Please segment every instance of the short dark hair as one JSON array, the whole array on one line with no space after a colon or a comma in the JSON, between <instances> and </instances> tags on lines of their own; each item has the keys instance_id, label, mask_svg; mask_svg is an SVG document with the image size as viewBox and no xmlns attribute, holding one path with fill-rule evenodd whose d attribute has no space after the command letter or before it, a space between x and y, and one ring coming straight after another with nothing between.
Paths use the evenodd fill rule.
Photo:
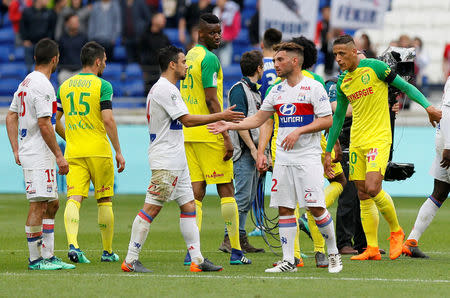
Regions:
<instances>
[{"instance_id":1,"label":"short dark hair","mask_svg":"<svg viewBox=\"0 0 450 298\"><path fill-rule=\"evenodd\" d=\"M174 62L177 63L178 61L178 57L180 53L183 53L183 50L174 46L170 45L159 50L158 57L159 67L160 65L161 72L163 72L167 70L170 63L170 62Z\"/></svg>"},{"instance_id":2,"label":"short dark hair","mask_svg":"<svg viewBox=\"0 0 450 298\"><path fill-rule=\"evenodd\" d=\"M355 43L353 37L347 34L345 34L340 36L333 42L333 46L335 45L339 45L351 43L354 45L355 45Z\"/></svg>"},{"instance_id":3,"label":"short dark hair","mask_svg":"<svg viewBox=\"0 0 450 298\"><path fill-rule=\"evenodd\" d=\"M81 50L80 59L83 67L86 66L92 66L95 62L96 59L100 59L103 60L105 52L105 50L103 46L94 41L90 41L83 46Z\"/></svg>"},{"instance_id":4,"label":"short dark hair","mask_svg":"<svg viewBox=\"0 0 450 298\"><path fill-rule=\"evenodd\" d=\"M258 66L263 66L263 56L261 52L257 50L254 50L246 52L242 55L240 62L241 71L243 76L250 76L254 75L257 70Z\"/></svg>"},{"instance_id":5,"label":"short dark hair","mask_svg":"<svg viewBox=\"0 0 450 298\"><path fill-rule=\"evenodd\" d=\"M52 59L53 58L59 54L59 50L58 45L56 42L48 38L44 38L39 41L36 45L34 50L34 54L36 65L45 65L50 63Z\"/></svg>"},{"instance_id":6,"label":"short dark hair","mask_svg":"<svg viewBox=\"0 0 450 298\"><path fill-rule=\"evenodd\" d=\"M72 12L72 13L67 14L64 18L64 23L67 23L72 17L77 16L78 16L78 15Z\"/></svg>"},{"instance_id":7,"label":"short dark hair","mask_svg":"<svg viewBox=\"0 0 450 298\"><path fill-rule=\"evenodd\" d=\"M303 47L293 42L284 42L274 46L274 50L277 52L283 51L290 52L294 52L303 57L304 57L304 54Z\"/></svg>"},{"instance_id":8,"label":"short dark hair","mask_svg":"<svg viewBox=\"0 0 450 298\"><path fill-rule=\"evenodd\" d=\"M317 50L314 43L310 40L303 36L299 36L301 37L296 37L291 40L293 42L303 47L304 57L304 61L302 65L302 69L308 69L314 65L317 61Z\"/></svg>"},{"instance_id":9,"label":"short dark hair","mask_svg":"<svg viewBox=\"0 0 450 298\"><path fill-rule=\"evenodd\" d=\"M282 32L278 30L273 28L269 28L264 32L263 41L264 48L268 49L273 47L274 45L279 44L282 40Z\"/></svg>"},{"instance_id":10,"label":"short dark hair","mask_svg":"<svg viewBox=\"0 0 450 298\"><path fill-rule=\"evenodd\" d=\"M200 20L209 24L218 24L220 23L220 19L215 15L211 13L205 13L200 16Z\"/></svg>"}]
</instances>

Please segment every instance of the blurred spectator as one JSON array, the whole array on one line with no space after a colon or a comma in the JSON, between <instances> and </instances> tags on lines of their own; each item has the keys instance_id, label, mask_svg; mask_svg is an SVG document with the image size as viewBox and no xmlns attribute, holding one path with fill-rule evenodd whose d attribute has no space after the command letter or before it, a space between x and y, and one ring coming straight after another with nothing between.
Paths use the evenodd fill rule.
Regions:
<instances>
[{"instance_id":1,"label":"blurred spectator","mask_svg":"<svg viewBox=\"0 0 450 298\"><path fill-rule=\"evenodd\" d=\"M447 43L444 50L443 61L443 66L444 82L449 75L450 77L450 43Z\"/></svg>"},{"instance_id":2,"label":"blurred spectator","mask_svg":"<svg viewBox=\"0 0 450 298\"><path fill-rule=\"evenodd\" d=\"M158 79L160 75L160 72L158 60L158 50L171 44L169 39L163 31L165 27L166 21L164 14L158 13L153 15L150 27L147 31L145 31L141 37L139 44L139 49L141 66L143 73L145 88L145 93L147 94L153 85Z\"/></svg>"},{"instance_id":3,"label":"blurred spectator","mask_svg":"<svg viewBox=\"0 0 450 298\"><path fill-rule=\"evenodd\" d=\"M121 0L122 22L122 42L126 49L127 56L127 60L129 63L134 62L139 62L139 57L138 46L139 38L144 32L147 29L148 25L151 21L151 14L150 10L144 1L145 0Z\"/></svg>"},{"instance_id":4,"label":"blurred spectator","mask_svg":"<svg viewBox=\"0 0 450 298\"><path fill-rule=\"evenodd\" d=\"M41 38L54 38L54 32L56 24L56 16L54 11L46 8L48 0L34 0L33 5L30 7L24 9L20 23L20 35L23 41L23 44L25 48L25 62L28 72L31 71L34 60L34 46Z\"/></svg>"},{"instance_id":5,"label":"blurred spectator","mask_svg":"<svg viewBox=\"0 0 450 298\"><path fill-rule=\"evenodd\" d=\"M65 21L67 16L74 13L78 15L79 19L80 26L79 31L85 33L87 33L88 22L91 9L90 10L91 6L83 6L82 0L71 0L69 6L64 7L58 15L57 25L55 31L55 39L58 40L61 38L65 29Z\"/></svg>"},{"instance_id":6,"label":"blurred spectator","mask_svg":"<svg viewBox=\"0 0 450 298\"><path fill-rule=\"evenodd\" d=\"M178 28L179 26L179 21L181 17L185 15L185 9L186 9L184 0L161 0L162 11L166 18L166 27L171 28Z\"/></svg>"},{"instance_id":7,"label":"blurred spectator","mask_svg":"<svg viewBox=\"0 0 450 298\"><path fill-rule=\"evenodd\" d=\"M189 5L185 10L184 16L181 17L179 23L179 41L184 44L190 42L194 39L198 39L198 36L195 35L198 34L198 28L195 28L198 24L201 14L206 13L212 13L214 7L215 6L211 4L211 0L200 0L197 2L195 2ZM186 35L185 37L186 30L189 34L191 39L190 41L186 40Z\"/></svg>"},{"instance_id":8,"label":"blurred spectator","mask_svg":"<svg viewBox=\"0 0 450 298\"><path fill-rule=\"evenodd\" d=\"M77 14L71 14L66 16L65 29L63 34L59 41L60 57L58 79L60 85L67 79L76 74L81 70L81 66L80 55L81 49L87 41L87 37L84 33L80 31L80 25L79 18Z\"/></svg>"},{"instance_id":9,"label":"blurred spectator","mask_svg":"<svg viewBox=\"0 0 450 298\"><path fill-rule=\"evenodd\" d=\"M249 39L250 42L253 47L258 47L260 42L259 23L259 2L258 0L255 14L252 16L248 25Z\"/></svg>"},{"instance_id":10,"label":"blurred spectator","mask_svg":"<svg viewBox=\"0 0 450 298\"><path fill-rule=\"evenodd\" d=\"M91 13L89 18L88 31L88 36L89 40L94 40L102 45L105 49L107 57L110 61L113 60L114 54L114 46L117 39L121 34L121 14L119 5L116 1L106 0L101 0L93 4Z\"/></svg>"},{"instance_id":11,"label":"blurred spectator","mask_svg":"<svg viewBox=\"0 0 450 298\"><path fill-rule=\"evenodd\" d=\"M54 3L53 7L52 7L56 15L59 15L62 11L67 5L68 0L55 0ZM48 8L50 7L48 6L47 6Z\"/></svg>"},{"instance_id":12,"label":"blurred spectator","mask_svg":"<svg viewBox=\"0 0 450 298\"><path fill-rule=\"evenodd\" d=\"M408 48L413 46L412 42L409 36L405 34L404 34L399 37L398 44L399 47Z\"/></svg>"},{"instance_id":13,"label":"blurred spectator","mask_svg":"<svg viewBox=\"0 0 450 298\"><path fill-rule=\"evenodd\" d=\"M10 20L12 24L13 29L16 35L16 45L21 45L22 43L19 32L20 22L22 16L23 10L27 7L33 6L32 5L32 0L11 0L8 10Z\"/></svg>"},{"instance_id":14,"label":"blurred spectator","mask_svg":"<svg viewBox=\"0 0 450 298\"><path fill-rule=\"evenodd\" d=\"M357 47L357 49L364 52L367 59L368 58L376 58L376 54L372 47L372 45L369 37L367 34L363 33L359 38L355 39Z\"/></svg>"},{"instance_id":15,"label":"blurred spectator","mask_svg":"<svg viewBox=\"0 0 450 298\"><path fill-rule=\"evenodd\" d=\"M186 53L195 46L198 42L198 35L199 29L198 25L194 26L193 26L190 32L190 39L191 39L189 43L185 46L185 49Z\"/></svg>"},{"instance_id":16,"label":"blurred spectator","mask_svg":"<svg viewBox=\"0 0 450 298\"><path fill-rule=\"evenodd\" d=\"M423 45L422 41L419 37L415 37L413 41L413 44L415 48L416 52L415 66L416 68L416 83L420 90L426 95L427 92L423 90L427 88L427 82L426 69L430 62L430 57L427 52L423 49Z\"/></svg>"},{"instance_id":17,"label":"blurred spectator","mask_svg":"<svg viewBox=\"0 0 450 298\"><path fill-rule=\"evenodd\" d=\"M158 12L159 4L159 0L146 0L146 3L147 5L150 10L151 14L154 14Z\"/></svg>"},{"instance_id":18,"label":"blurred spectator","mask_svg":"<svg viewBox=\"0 0 450 298\"><path fill-rule=\"evenodd\" d=\"M229 66L232 61L233 50L232 43L238 36L241 28L241 17L239 9L239 5L235 2L230 0L216 0L216 6L212 12L221 20L222 30L222 42L220 46L216 51L216 53L220 60L221 64L223 68Z\"/></svg>"}]
</instances>

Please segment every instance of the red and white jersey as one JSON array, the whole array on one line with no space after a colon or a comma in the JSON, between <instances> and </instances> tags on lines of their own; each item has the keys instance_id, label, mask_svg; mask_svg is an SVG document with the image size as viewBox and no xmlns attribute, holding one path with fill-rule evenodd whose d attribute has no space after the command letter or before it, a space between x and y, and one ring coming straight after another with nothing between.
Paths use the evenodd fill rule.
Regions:
<instances>
[{"instance_id":1,"label":"red and white jersey","mask_svg":"<svg viewBox=\"0 0 450 298\"><path fill-rule=\"evenodd\" d=\"M311 78L305 77L294 87L289 86L286 80L273 87L265 99L260 110L277 112L279 120L279 125L276 143L276 163L283 165L290 165L312 163L320 163L322 150L320 144L321 136L321 132L306 134L300 136L293 148L289 151L285 151L281 146L282 141L292 132L299 127L305 126L313 122L316 118L328 116L332 114L328 96L322 84Z\"/></svg>"},{"instance_id":2,"label":"red and white jersey","mask_svg":"<svg viewBox=\"0 0 450 298\"><path fill-rule=\"evenodd\" d=\"M54 161L55 157L43 139L38 123L38 118L47 117L51 117L52 124L55 125L56 119L56 111L57 107L55 91L52 85L46 76L42 73L37 71L33 71L21 82L15 94L9 110L18 113L19 155L23 168L40 168L47 165L49 161Z\"/></svg>"},{"instance_id":3,"label":"red and white jersey","mask_svg":"<svg viewBox=\"0 0 450 298\"><path fill-rule=\"evenodd\" d=\"M147 98L147 116L150 139L150 145L148 151L148 156L151 169L184 170L187 166L184 144L184 138L182 124L178 118L189 113L185 104L177 87L165 78L161 77L153 86L150 91Z\"/></svg>"}]
</instances>

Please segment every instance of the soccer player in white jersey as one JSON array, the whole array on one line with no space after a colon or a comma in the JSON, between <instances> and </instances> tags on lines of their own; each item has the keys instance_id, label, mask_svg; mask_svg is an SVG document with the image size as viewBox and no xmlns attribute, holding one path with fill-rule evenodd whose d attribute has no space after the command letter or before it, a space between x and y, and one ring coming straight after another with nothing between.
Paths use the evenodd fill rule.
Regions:
<instances>
[{"instance_id":1,"label":"soccer player in white jersey","mask_svg":"<svg viewBox=\"0 0 450 298\"><path fill-rule=\"evenodd\" d=\"M59 61L58 44L50 39L43 39L35 45L35 70L26 77L20 84L15 94L6 118L6 123L8 135L14 155L16 163L22 166L23 170L26 189L26 196L29 201L29 210L25 228L30 255L28 269L33 270L43 270L74 269L74 265L64 263L54 255L54 218L59 206L56 178L55 160L58 165L60 175L68 174L69 168L68 163L64 158L56 140L54 129L56 109L56 99L55 92L49 78L56 68Z\"/></svg>"},{"instance_id":2,"label":"soccer player in white jersey","mask_svg":"<svg viewBox=\"0 0 450 298\"><path fill-rule=\"evenodd\" d=\"M333 220L325 205L325 201L323 189L323 169L321 165L321 149L320 142L322 130L329 128L332 124L331 108L327 94L322 85L316 81L302 75L301 68L304 59L303 48L293 42L279 44L275 49L274 63L278 76L287 79L273 88L266 97L258 113L237 124L222 121L208 125L211 133L220 133L229 129L236 130L244 130L259 127L275 112L279 117L279 128L277 142L277 160L273 172L271 199L270 206L279 209L279 231L283 254L283 261L273 268L266 269L266 272L296 272L297 268L294 263L294 244L296 232L296 219L294 212L298 201L300 207L305 207L310 210L313 215L318 227L326 242L329 256L329 273L336 273L342 271L342 263L336 244Z\"/></svg>"},{"instance_id":3,"label":"soccer player in white jersey","mask_svg":"<svg viewBox=\"0 0 450 298\"><path fill-rule=\"evenodd\" d=\"M435 147L436 145L436 156L431 168L430 173L434 178L434 188L432 193L423 204L420 209L413 228L402 248L402 253L413 258L429 258L418 248L418 242L421 236L431 223L435 215L448 196L450 189L450 102L450 77L448 77L444 88L444 92L442 102L442 118L438 127L437 125Z\"/></svg>"},{"instance_id":4,"label":"soccer player in white jersey","mask_svg":"<svg viewBox=\"0 0 450 298\"><path fill-rule=\"evenodd\" d=\"M223 267L215 265L203 257L200 250L200 239L197 225L194 198L185 152L182 125L189 127L203 125L221 120L238 121L244 119L244 114L239 112L232 112L232 107L223 112L205 115L190 115L178 89L175 84L185 78L187 69L185 56L182 50L173 46L169 46L160 50L158 60L162 73L160 78L150 91L147 98L147 115L150 137L150 143L148 155L152 176L147 192L144 205L136 217L133 223L130 242L127 255L121 266L122 270L128 272L152 272L145 268L139 260L139 254L147 237L151 223L160 211L165 202L175 200L180 208L180 229L192 260L189 270L194 272L209 271L220 271Z\"/></svg>"}]
</instances>

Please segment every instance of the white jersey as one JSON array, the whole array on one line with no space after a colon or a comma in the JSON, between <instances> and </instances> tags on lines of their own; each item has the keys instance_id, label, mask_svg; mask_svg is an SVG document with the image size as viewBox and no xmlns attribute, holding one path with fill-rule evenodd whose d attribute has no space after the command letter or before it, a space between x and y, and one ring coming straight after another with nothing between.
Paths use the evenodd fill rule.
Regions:
<instances>
[{"instance_id":1,"label":"white jersey","mask_svg":"<svg viewBox=\"0 0 450 298\"><path fill-rule=\"evenodd\" d=\"M282 141L292 132L299 127L305 126L313 122L316 118L328 116L332 113L328 96L322 84L308 77L305 77L294 87L289 86L286 80L273 87L265 99L260 110L276 112L279 118L279 123L278 134L276 142L276 163L283 165L294 165L310 163L320 163L322 150L320 144L321 136L321 132L306 134L300 136L293 148L289 151L285 151L281 146Z\"/></svg>"},{"instance_id":2,"label":"white jersey","mask_svg":"<svg viewBox=\"0 0 450 298\"><path fill-rule=\"evenodd\" d=\"M184 137L181 123L178 118L189 113L187 108L182 99L180 92L176 86L162 76L151 89L147 98L147 116L150 138L150 144L148 152L149 161L151 169L182 170L186 168L187 164L184 145Z\"/></svg>"},{"instance_id":3,"label":"white jersey","mask_svg":"<svg viewBox=\"0 0 450 298\"><path fill-rule=\"evenodd\" d=\"M436 147L440 149L450 149L450 78L449 76L445 85L444 90L442 101L442 114L443 112L442 118L439 124L438 123L438 128L436 132Z\"/></svg>"},{"instance_id":4,"label":"white jersey","mask_svg":"<svg viewBox=\"0 0 450 298\"><path fill-rule=\"evenodd\" d=\"M46 76L42 73L38 71L33 71L21 82L15 94L9 109L10 111L18 113L19 117L18 123L19 145L19 155L23 168L41 168L48 167L49 162L55 161L55 157L43 139L38 123L38 118L47 117L51 117L52 124L55 125L56 118L56 98L54 88Z\"/></svg>"}]
</instances>

